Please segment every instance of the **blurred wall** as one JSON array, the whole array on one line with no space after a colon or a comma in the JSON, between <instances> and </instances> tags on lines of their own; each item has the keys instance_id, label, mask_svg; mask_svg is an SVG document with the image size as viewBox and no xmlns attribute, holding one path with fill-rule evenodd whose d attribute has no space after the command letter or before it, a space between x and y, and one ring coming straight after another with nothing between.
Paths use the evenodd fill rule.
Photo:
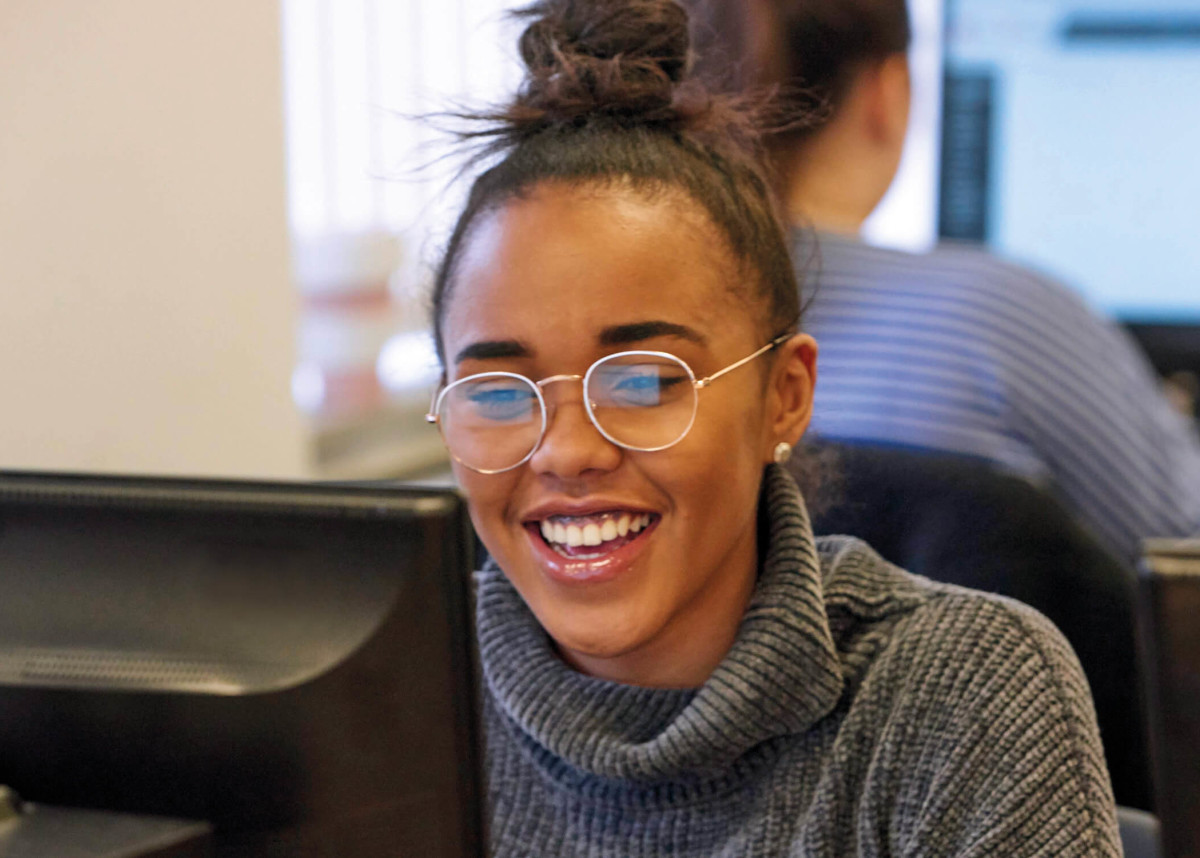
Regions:
<instances>
[{"instance_id":1,"label":"blurred wall","mask_svg":"<svg viewBox=\"0 0 1200 858\"><path fill-rule=\"evenodd\" d=\"M306 430L290 399L295 300L288 272L279 10L276 2L230 0L0 0L0 467L300 477L306 472Z\"/></svg>"}]
</instances>

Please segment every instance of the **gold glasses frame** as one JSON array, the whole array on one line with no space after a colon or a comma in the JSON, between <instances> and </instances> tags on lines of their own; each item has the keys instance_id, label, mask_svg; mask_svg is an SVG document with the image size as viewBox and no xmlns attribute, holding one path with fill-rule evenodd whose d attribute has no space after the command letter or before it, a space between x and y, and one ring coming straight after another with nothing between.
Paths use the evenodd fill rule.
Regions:
<instances>
[{"instance_id":1,"label":"gold glasses frame","mask_svg":"<svg viewBox=\"0 0 1200 858\"><path fill-rule=\"evenodd\" d=\"M562 374L550 376L536 381L519 373L496 371L472 374L449 384L443 383L435 393L425 418L426 422L437 426L447 450L456 462L475 472L490 475L508 472L524 465L534 456L543 443L549 423L549 411L543 392L544 388L551 384L570 381L581 381L583 385L583 403L589 421L606 440L620 448L638 452L656 452L668 449L681 442L691 430L695 422L699 400L699 392L717 380L780 346L794 336L794 332L787 332L778 336L751 354L702 379L697 379L693 370L682 358L666 352L641 350L624 351L604 356L593 363L584 374ZM676 438L667 444L651 447L642 447L625 443L615 438L600 424L594 413L595 404L588 395L589 383L596 369L613 360L631 357L648 357L672 361L683 367L693 387L694 394L691 414L686 426ZM512 465L497 469L484 469L471 465L457 456L447 441L441 422L439 412L447 394L461 385L492 378L510 378L526 382L534 392L539 404L541 423L536 441L524 458Z\"/></svg>"}]
</instances>

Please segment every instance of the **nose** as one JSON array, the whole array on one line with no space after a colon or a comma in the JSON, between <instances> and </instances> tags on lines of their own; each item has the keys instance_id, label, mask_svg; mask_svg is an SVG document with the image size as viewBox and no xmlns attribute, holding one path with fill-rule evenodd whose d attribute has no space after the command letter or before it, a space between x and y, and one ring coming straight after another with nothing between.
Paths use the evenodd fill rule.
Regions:
<instances>
[{"instance_id":1,"label":"nose","mask_svg":"<svg viewBox=\"0 0 1200 858\"><path fill-rule=\"evenodd\" d=\"M620 464L623 451L604 437L589 419L582 396L582 386L577 383L565 383L544 389L547 409L547 427L541 442L530 461L530 465L537 474L568 479L576 478L592 471L603 472L612 470ZM573 377L561 381L577 381Z\"/></svg>"}]
</instances>

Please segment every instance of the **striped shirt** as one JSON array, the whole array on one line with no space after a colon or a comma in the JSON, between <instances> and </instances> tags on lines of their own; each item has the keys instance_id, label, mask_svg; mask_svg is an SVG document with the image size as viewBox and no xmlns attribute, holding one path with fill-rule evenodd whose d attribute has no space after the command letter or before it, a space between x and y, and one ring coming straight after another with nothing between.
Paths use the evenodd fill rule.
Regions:
<instances>
[{"instance_id":1,"label":"striped shirt","mask_svg":"<svg viewBox=\"0 0 1200 858\"><path fill-rule=\"evenodd\" d=\"M818 378L812 432L820 438L839 442L897 445L978 457L1051 489L1112 549L1129 559L1137 558L1142 537L1187 536L1200 534L1200 443L1193 425L1169 406L1146 359L1126 334L1091 311L1077 294L1054 280L967 246L944 246L924 255L871 247L854 238L821 234L816 243L798 236L796 254L811 302L803 327L819 341Z\"/></svg>"}]
</instances>

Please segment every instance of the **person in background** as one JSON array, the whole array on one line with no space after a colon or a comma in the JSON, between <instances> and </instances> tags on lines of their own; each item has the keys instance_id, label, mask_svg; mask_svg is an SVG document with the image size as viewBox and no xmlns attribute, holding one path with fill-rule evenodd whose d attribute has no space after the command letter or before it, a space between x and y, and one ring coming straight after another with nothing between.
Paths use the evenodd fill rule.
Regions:
<instances>
[{"instance_id":1,"label":"person in background","mask_svg":"<svg viewBox=\"0 0 1200 858\"><path fill-rule=\"evenodd\" d=\"M1200 375L1191 371L1181 370L1169 374L1164 380L1164 390L1173 407L1189 421L1195 421L1200 414Z\"/></svg>"},{"instance_id":2,"label":"person in background","mask_svg":"<svg viewBox=\"0 0 1200 858\"><path fill-rule=\"evenodd\" d=\"M519 49L528 71L517 95L476 129L492 164L474 182L434 282L434 334L445 375L431 409L490 561L476 578L490 848L492 856L739 858L882 856L1118 856L1115 811L1086 682L1068 644L1044 617L1015 602L910 576L848 536L814 539L801 492L784 466L812 415L816 343L800 331L799 286L747 116L690 77L688 18L675 0L545 0L528 9Z\"/></svg>"},{"instance_id":3,"label":"person in background","mask_svg":"<svg viewBox=\"0 0 1200 858\"><path fill-rule=\"evenodd\" d=\"M1111 550L1129 562L1137 560L1143 537L1200 535L1200 441L1193 425L1172 409L1146 359L1123 331L1091 310L1063 283L970 246L942 246L925 255L878 248L863 243L859 229L884 195L897 171L908 125L910 21L904 0L685 0L692 12L701 74L719 87L741 92L777 87L785 109L806 117L814 103L822 105L822 121L797 123L768 142L778 192L794 230L795 259L813 267L813 300L806 327L822 344L818 401L811 428L817 437L834 442L895 445L980 458L1049 489ZM1113 218L1136 214L1114 210ZM809 225L818 233L813 247Z\"/></svg>"}]
</instances>

